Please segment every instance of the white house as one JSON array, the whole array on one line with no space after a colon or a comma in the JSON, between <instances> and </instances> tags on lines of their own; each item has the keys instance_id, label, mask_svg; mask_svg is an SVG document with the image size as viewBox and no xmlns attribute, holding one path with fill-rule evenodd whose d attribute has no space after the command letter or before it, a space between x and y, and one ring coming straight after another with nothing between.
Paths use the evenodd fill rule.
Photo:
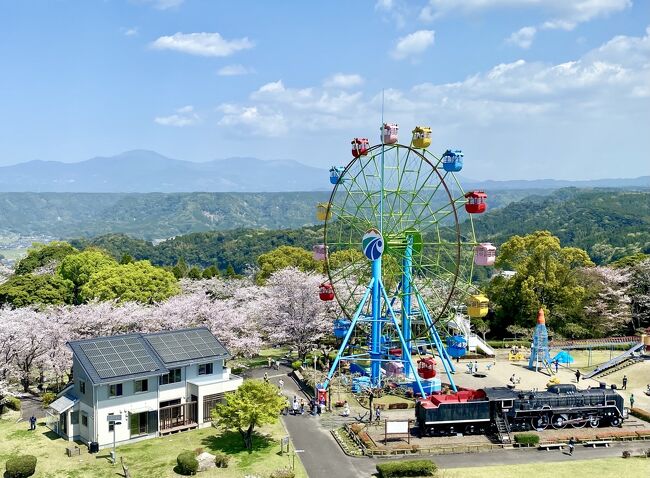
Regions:
<instances>
[{"instance_id":1,"label":"white house","mask_svg":"<svg viewBox=\"0 0 650 478\"><path fill-rule=\"evenodd\" d=\"M73 380L48 408L48 426L59 435L71 441L78 440L88 444L97 443L99 448L112 445L114 439L119 444L209 425L211 409L223 399L224 392L236 390L243 381L241 377L230 374L230 369L224 367L224 361L230 357L229 353L206 327L148 334L138 333L68 342L73 354ZM109 414L122 417L114 424L109 422Z\"/></svg>"}]
</instances>

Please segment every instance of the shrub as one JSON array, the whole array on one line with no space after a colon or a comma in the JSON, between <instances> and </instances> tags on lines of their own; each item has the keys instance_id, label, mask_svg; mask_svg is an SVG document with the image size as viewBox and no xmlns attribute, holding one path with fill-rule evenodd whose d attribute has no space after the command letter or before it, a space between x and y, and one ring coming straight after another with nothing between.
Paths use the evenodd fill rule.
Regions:
<instances>
[{"instance_id":1,"label":"shrub","mask_svg":"<svg viewBox=\"0 0 650 478\"><path fill-rule=\"evenodd\" d=\"M302 361L298 360L291 362L291 366L293 370L297 370L301 368L302 366Z\"/></svg>"},{"instance_id":2,"label":"shrub","mask_svg":"<svg viewBox=\"0 0 650 478\"><path fill-rule=\"evenodd\" d=\"M16 397L15 397L10 396L5 398L6 404L5 402L6 407L10 409L10 410L19 411L21 410L21 404L20 400Z\"/></svg>"},{"instance_id":3,"label":"shrub","mask_svg":"<svg viewBox=\"0 0 650 478\"><path fill-rule=\"evenodd\" d=\"M531 433L519 433L514 435L514 439L516 444L523 445L539 445L540 438L537 434Z\"/></svg>"},{"instance_id":4,"label":"shrub","mask_svg":"<svg viewBox=\"0 0 650 478\"><path fill-rule=\"evenodd\" d=\"M6 474L7 478L24 478L32 476L35 472L37 457L30 455L20 455L8 459L6 463Z\"/></svg>"},{"instance_id":5,"label":"shrub","mask_svg":"<svg viewBox=\"0 0 650 478\"><path fill-rule=\"evenodd\" d=\"M42 400L42 404L44 408L48 407L50 404L56 400L56 394L52 392L44 392L41 398Z\"/></svg>"},{"instance_id":6,"label":"shrub","mask_svg":"<svg viewBox=\"0 0 650 478\"><path fill-rule=\"evenodd\" d=\"M178 473L184 475L193 475L197 472L199 465L198 461L193 451L184 451L179 454L177 458L177 466L176 468Z\"/></svg>"},{"instance_id":7,"label":"shrub","mask_svg":"<svg viewBox=\"0 0 650 478\"><path fill-rule=\"evenodd\" d=\"M643 409L636 407L630 409L630 414L636 417L645 421L650 422L650 412L647 411Z\"/></svg>"},{"instance_id":8,"label":"shrub","mask_svg":"<svg viewBox=\"0 0 650 478\"><path fill-rule=\"evenodd\" d=\"M194 450L195 455L197 456L201 455L204 451L204 448L200 447L199 447Z\"/></svg>"},{"instance_id":9,"label":"shrub","mask_svg":"<svg viewBox=\"0 0 650 478\"><path fill-rule=\"evenodd\" d=\"M399 461L382 463L375 465L380 478L403 477L434 476L437 469L436 464L429 460L407 460L403 461Z\"/></svg>"},{"instance_id":10,"label":"shrub","mask_svg":"<svg viewBox=\"0 0 650 478\"><path fill-rule=\"evenodd\" d=\"M229 460L229 456L223 453L216 453L215 456L215 464L217 468L227 468L228 466Z\"/></svg>"},{"instance_id":11,"label":"shrub","mask_svg":"<svg viewBox=\"0 0 650 478\"><path fill-rule=\"evenodd\" d=\"M622 452L622 458L630 458L631 454L631 452L627 450L626 450Z\"/></svg>"},{"instance_id":12,"label":"shrub","mask_svg":"<svg viewBox=\"0 0 650 478\"><path fill-rule=\"evenodd\" d=\"M271 473L269 478L295 478L295 472L289 469L284 468L282 469L278 469Z\"/></svg>"}]
</instances>

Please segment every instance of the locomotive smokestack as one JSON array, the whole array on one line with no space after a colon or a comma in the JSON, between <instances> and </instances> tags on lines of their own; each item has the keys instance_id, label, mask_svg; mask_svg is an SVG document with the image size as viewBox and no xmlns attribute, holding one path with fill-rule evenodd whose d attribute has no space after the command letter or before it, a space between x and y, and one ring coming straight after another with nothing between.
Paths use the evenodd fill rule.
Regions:
<instances>
[{"instance_id":1,"label":"locomotive smokestack","mask_svg":"<svg viewBox=\"0 0 650 478\"><path fill-rule=\"evenodd\" d=\"M544 311L541 307L538 312L537 320L537 324L545 324L545 318Z\"/></svg>"}]
</instances>

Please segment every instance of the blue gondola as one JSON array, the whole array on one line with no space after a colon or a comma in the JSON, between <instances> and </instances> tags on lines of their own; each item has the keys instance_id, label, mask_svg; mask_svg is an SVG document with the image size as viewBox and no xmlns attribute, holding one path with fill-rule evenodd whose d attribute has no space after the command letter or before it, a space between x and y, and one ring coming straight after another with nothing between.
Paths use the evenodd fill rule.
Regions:
<instances>
[{"instance_id":1,"label":"blue gondola","mask_svg":"<svg viewBox=\"0 0 650 478\"><path fill-rule=\"evenodd\" d=\"M448 172L458 172L462 170L463 164L463 159L464 155L461 150L447 150L442 157L443 169Z\"/></svg>"},{"instance_id":2,"label":"blue gondola","mask_svg":"<svg viewBox=\"0 0 650 478\"><path fill-rule=\"evenodd\" d=\"M334 321L334 327L333 331L336 338L340 339L344 338L351 324L351 321L347 319L338 319Z\"/></svg>"},{"instance_id":3,"label":"blue gondola","mask_svg":"<svg viewBox=\"0 0 650 478\"><path fill-rule=\"evenodd\" d=\"M448 337L446 341L446 350L449 355L454 358L459 358L465 355L467 351L467 344L465 338L462 336L457 335Z\"/></svg>"},{"instance_id":4,"label":"blue gondola","mask_svg":"<svg viewBox=\"0 0 650 478\"><path fill-rule=\"evenodd\" d=\"M330 175L330 180L331 184L337 184L345 168L341 166L334 166L329 169Z\"/></svg>"}]
</instances>

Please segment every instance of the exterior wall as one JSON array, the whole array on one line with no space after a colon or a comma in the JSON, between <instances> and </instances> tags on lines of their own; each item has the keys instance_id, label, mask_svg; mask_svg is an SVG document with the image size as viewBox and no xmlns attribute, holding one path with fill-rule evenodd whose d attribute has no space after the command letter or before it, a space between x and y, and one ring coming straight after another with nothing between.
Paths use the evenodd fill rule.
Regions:
<instances>
[{"instance_id":1,"label":"exterior wall","mask_svg":"<svg viewBox=\"0 0 650 478\"><path fill-rule=\"evenodd\" d=\"M81 402L89 406L92 406L94 402L93 392L94 388L92 383L83 368L75 357L73 357L73 370L74 390L74 394L79 398ZM81 380L85 381L85 393L81 393L79 386Z\"/></svg>"},{"instance_id":2,"label":"exterior wall","mask_svg":"<svg viewBox=\"0 0 650 478\"><path fill-rule=\"evenodd\" d=\"M209 395L228 392L236 390L243 382L243 378L235 375L230 376L228 368L228 374L221 375L222 378L217 382L213 383L200 384L198 387L198 422L200 427L211 426L210 422L204 423L203 408L203 400L206 395Z\"/></svg>"},{"instance_id":3,"label":"exterior wall","mask_svg":"<svg viewBox=\"0 0 650 478\"><path fill-rule=\"evenodd\" d=\"M162 402L181 398L181 403L189 402L192 394L196 395L196 391L189 391L187 381L198 378L211 377L215 382L228 379L229 369L224 369L224 360L218 360L213 362L213 374L209 375L198 375L199 364L194 364L178 367L168 366L168 368L181 368L181 381L173 384L162 385L158 386L160 390L159 399Z\"/></svg>"},{"instance_id":4,"label":"exterior wall","mask_svg":"<svg viewBox=\"0 0 650 478\"><path fill-rule=\"evenodd\" d=\"M107 418L109 414L118 414L122 415L121 425L116 425L115 432L116 443L123 443L131 440L130 423L130 413L138 413L158 410L158 377L148 377L148 392L134 393L135 382L132 380L121 382L123 386L123 395L118 397L109 397L109 385L99 385L96 390L98 400L96 412L97 430L97 439L91 441L97 441L101 448L113 444L113 432L110 432Z\"/></svg>"}]
</instances>

